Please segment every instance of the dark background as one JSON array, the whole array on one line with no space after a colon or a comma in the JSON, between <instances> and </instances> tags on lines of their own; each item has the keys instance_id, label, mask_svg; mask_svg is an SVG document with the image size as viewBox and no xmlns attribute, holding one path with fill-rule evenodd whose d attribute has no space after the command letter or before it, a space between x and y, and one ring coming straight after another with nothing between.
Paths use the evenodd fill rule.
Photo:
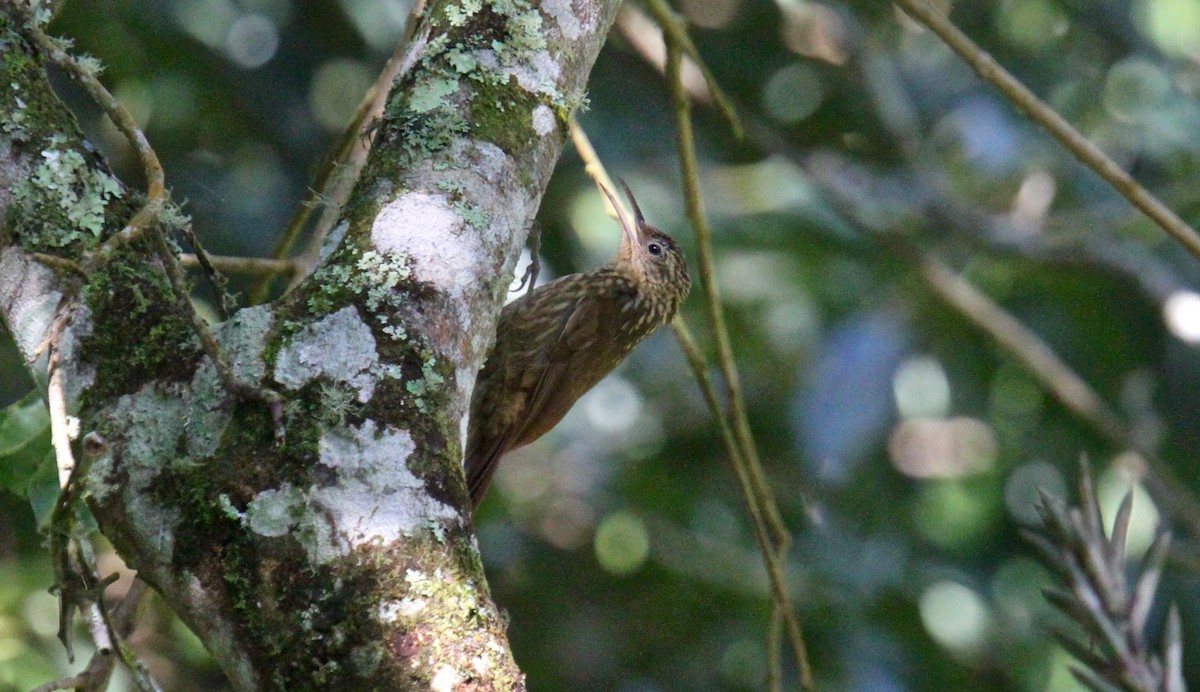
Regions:
<instances>
[{"instance_id":1,"label":"dark background","mask_svg":"<svg viewBox=\"0 0 1200 692\"><path fill-rule=\"evenodd\" d=\"M1144 551L1159 515L1134 480L1143 462L1061 406L1012 356L931 292L916 270L911 249L938 255L1033 330L1127 420L1191 490L1197 489L1200 305L1198 264L970 72L942 43L882 2L689 0L677 6L691 18L696 44L747 124L748 137L737 141L715 111L702 105L695 111L706 206L714 226L718 277L761 455L796 540L787 567L821 688L838 690L1070 690L1069 658L1044 632L1050 615L1039 591L1051 581L1017 531L1032 520L1036 487L1066 495L1084 453L1094 466L1107 514L1131 486L1136 493L1131 552ZM766 660L767 587L742 500L715 428L669 332L653 337L544 439L507 459L476 522L496 601L510 613L512 646L533 690L732 690L761 688ZM213 253L266 256L336 135L391 50L409 9L403 0L188 0L164 2L71 1L51 28L105 63L104 81L143 123L165 166L168 184ZM951 17L974 39L1189 221L1199 221L1200 5L1193 0L956 2ZM683 217L674 126L663 80L625 32L615 29L591 76L590 107L579 117L608 168L631 184L648 218L681 241L695 266L695 240ZM28 688L72 671L58 642L50 563L26 498L0 491L0 687ZM618 232L569 148L541 205L543 278L597 266L612 256ZM224 680L194 638L156 601L133 639L167 690L217 690ZM1200 609L1194 568L1172 560L1162 592L1182 609L1189 675L1199 684ZM127 183L141 185L141 175L119 135L70 84L60 90ZM0 405L17 400L32 386L7 335L0 335ZM710 353L712 338L697 289L683 312Z\"/></svg>"}]
</instances>

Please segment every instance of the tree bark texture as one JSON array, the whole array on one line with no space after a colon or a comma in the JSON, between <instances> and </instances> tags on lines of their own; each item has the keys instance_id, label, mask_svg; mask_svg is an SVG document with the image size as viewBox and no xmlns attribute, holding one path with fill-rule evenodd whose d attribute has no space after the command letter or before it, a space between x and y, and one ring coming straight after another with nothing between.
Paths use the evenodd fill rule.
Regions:
<instances>
[{"instance_id":1,"label":"tree bark texture","mask_svg":"<svg viewBox=\"0 0 1200 692\"><path fill-rule=\"evenodd\" d=\"M474 538L460 463L466 413L476 372L489 349L502 296L616 8L616 0L434 2L426 9L378 127L375 147L313 275L275 304L239 310L214 330L236 380L280 393L284 436L278 442L272 412L261 401L228 392L145 237L120 246L96 262L88 254L124 226L141 205L139 195L114 178L47 84L44 64L8 3L0 5L0 314L41 387L47 387L48 358L56 357L69 413L79 425L75 456L90 465L82 486L89 507L126 562L157 590L204 642L238 689L520 689L525 683L510 654L503 620L491 601ZM71 262L89 264L85 274L70 270Z\"/></svg>"}]
</instances>

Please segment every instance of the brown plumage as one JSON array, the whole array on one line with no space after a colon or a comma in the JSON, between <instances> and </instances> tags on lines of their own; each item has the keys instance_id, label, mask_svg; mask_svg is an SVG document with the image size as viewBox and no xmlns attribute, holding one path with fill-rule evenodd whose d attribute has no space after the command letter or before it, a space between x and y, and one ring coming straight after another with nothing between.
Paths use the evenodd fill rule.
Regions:
<instances>
[{"instance_id":1,"label":"brown plumage","mask_svg":"<svg viewBox=\"0 0 1200 692\"><path fill-rule=\"evenodd\" d=\"M631 220L605 189L620 218L623 232L616 259L592 271L564 276L505 306L499 320L495 346L479 374L472 399L464 464L473 508L480 504L502 455L534 441L557 424L577 400L619 364L635 346L674 316L691 288L685 258L671 237L646 223L628 187L621 182L636 214Z\"/></svg>"}]
</instances>

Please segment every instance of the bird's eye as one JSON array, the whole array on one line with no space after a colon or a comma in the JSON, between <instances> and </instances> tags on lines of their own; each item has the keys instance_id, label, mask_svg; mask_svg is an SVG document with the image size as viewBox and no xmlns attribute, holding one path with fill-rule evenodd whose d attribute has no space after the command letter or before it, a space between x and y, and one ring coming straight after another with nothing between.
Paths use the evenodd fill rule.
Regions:
<instances>
[{"instance_id":1,"label":"bird's eye","mask_svg":"<svg viewBox=\"0 0 1200 692\"><path fill-rule=\"evenodd\" d=\"M653 255L662 255L662 247L659 243L651 242L647 247L648 252Z\"/></svg>"}]
</instances>

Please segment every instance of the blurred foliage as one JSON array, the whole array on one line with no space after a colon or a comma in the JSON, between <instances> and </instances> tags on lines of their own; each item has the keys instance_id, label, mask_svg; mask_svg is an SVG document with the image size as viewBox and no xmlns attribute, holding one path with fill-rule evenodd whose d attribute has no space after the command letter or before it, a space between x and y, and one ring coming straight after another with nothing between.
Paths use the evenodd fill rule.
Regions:
<instances>
[{"instance_id":1,"label":"blurred foliage","mask_svg":"<svg viewBox=\"0 0 1200 692\"><path fill-rule=\"evenodd\" d=\"M711 109L696 109L707 206L716 230L718 273L762 457L796 539L788 568L821 688L855 690L1072 690L1068 656L1044 631L1056 616L1039 593L1051 580L1017 532L1035 521L1037 488L1064 497L1082 452L1098 470L1100 502L1108 517L1145 466L1139 455L1115 445L1064 407L1013 357L928 290L911 252L936 253L1042 338L1105 399L1193 493L1200 491L1195 452L1200 436L1200 294L1200 266L979 80L941 43L885 3L856 0L678 0L699 48L749 127L739 142ZM663 332L583 400L553 434L508 459L476 521L495 599L511 614L510 637L533 690L759 689L766 665L767 583L721 442L675 344ZM109 0L99 5L70 1L52 28L106 63L105 80L143 122L165 165L168 183L213 253L262 255L269 251L337 131L392 48L409 7L403 0L296 3L289 0ZM1200 222L1200 188L1188 182L1200 166L1200 0L954 2L951 16L962 29L1193 224ZM682 211L673 123L662 78L638 50L646 29L615 29L591 77L590 107L580 118L609 169L629 181L649 219L695 250ZM26 688L72 670L56 641L49 561L26 499L1 492L0 685ZM572 151L565 153L540 209L544 277L592 267L610 258L618 237ZM133 638L169 690L218 689L220 673L157 602ZM1183 535L1161 588L1180 607L1187 677L1200 685L1200 602L1192 536ZM124 143L71 84L60 87L89 134L133 185L141 176ZM19 400L32 386L6 336L0 346L0 404ZM1158 516L1147 494L1137 489L1129 539L1134 560L1149 545ZM0 456L40 435L9 415L0 431ZM684 310L703 343L711 341L696 297ZM24 456L20 467L0 467L6 489L39 460ZM1166 606L1156 605L1148 638L1158 642Z\"/></svg>"}]
</instances>

